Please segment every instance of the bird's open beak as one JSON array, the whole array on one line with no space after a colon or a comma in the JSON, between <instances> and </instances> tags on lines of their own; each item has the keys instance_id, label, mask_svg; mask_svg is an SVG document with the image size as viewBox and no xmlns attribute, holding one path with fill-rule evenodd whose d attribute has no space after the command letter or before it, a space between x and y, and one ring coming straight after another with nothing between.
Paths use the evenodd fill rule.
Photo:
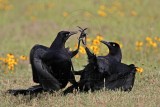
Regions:
<instances>
[{"instance_id":1,"label":"bird's open beak","mask_svg":"<svg viewBox=\"0 0 160 107\"><path fill-rule=\"evenodd\" d=\"M108 46L109 48L111 45L109 42L101 40L100 42Z\"/></svg>"},{"instance_id":2,"label":"bird's open beak","mask_svg":"<svg viewBox=\"0 0 160 107\"><path fill-rule=\"evenodd\" d=\"M69 36L79 33L76 31L70 31Z\"/></svg>"}]
</instances>

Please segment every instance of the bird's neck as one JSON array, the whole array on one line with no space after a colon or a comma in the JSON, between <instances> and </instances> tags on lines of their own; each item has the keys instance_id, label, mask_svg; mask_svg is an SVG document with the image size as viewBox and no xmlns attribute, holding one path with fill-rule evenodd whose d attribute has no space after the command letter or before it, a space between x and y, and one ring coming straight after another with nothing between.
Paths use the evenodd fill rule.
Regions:
<instances>
[{"instance_id":1,"label":"bird's neck","mask_svg":"<svg viewBox=\"0 0 160 107\"><path fill-rule=\"evenodd\" d=\"M53 42L50 47L50 49L60 49L65 48L65 43L63 42L61 42L63 41L58 39L60 38L56 38Z\"/></svg>"},{"instance_id":2,"label":"bird's neck","mask_svg":"<svg viewBox=\"0 0 160 107\"><path fill-rule=\"evenodd\" d=\"M112 58L118 62L121 62L122 56L121 51L120 53L114 54L114 55L110 53L107 55L107 57L111 57Z\"/></svg>"}]
</instances>

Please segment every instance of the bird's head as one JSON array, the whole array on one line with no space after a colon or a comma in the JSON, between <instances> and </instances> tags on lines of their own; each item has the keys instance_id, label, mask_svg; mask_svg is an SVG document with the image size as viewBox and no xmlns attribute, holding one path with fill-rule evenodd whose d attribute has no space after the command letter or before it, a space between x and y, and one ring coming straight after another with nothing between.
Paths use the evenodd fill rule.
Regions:
<instances>
[{"instance_id":1,"label":"bird's head","mask_svg":"<svg viewBox=\"0 0 160 107\"><path fill-rule=\"evenodd\" d=\"M60 31L57 36L58 38L62 40L62 42L64 42L65 43L70 36L78 33L77 31Z\"/></svg>"},{"instance_id":2,"label":"bird's head","mask_svg":"<svg viewBox=\"0 0 160 107\"><path fill-rule=\"evenodd\" d=\"M109 54L114 55L121 54L121 49L118 43L112 42L103 41L102 39L101 43L105 44L109 49Z\"/></svg>"},{"instance_id":3,"label":"bird's head","mask_svg":"<svg viewBox=\"0 0 160 107\"><path fill-rule=\"evenodd\" d=\"M53 42L52 43L50 47L50 49L60 49L65 46L65 44L67 40L70 36L75 34L79 32L73 31L60 31L57 35L57 36Z\"/></svg>"}]
</instances>

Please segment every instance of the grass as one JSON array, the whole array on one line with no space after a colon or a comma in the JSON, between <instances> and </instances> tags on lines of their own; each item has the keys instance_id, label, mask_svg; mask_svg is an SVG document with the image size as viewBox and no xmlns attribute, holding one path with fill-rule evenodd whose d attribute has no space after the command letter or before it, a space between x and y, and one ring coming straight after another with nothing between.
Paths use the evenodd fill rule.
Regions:
<instances>
[{"instance_id":1,"label":"grass","mask_svg":"<svg viewBox=\"0 0 160 107\"><path fill-rule=\"evenodd\" d=\"M122 62L129 64L133 63L137 66L142 67L145 71L141 74L137 73L134 87L132 91L128 93L117 91L116 92L110 91L101 91L87 94L85 93L72 94L65 96L61 96L59 92L52 95L45 93L29 101L29 97L19 96L15 97L5 93L7 89L27 88L33 85L35 85L32 80L31 69L28 61L22 62L18 64L14 73L3 74L3 69L0 69L0 107L15 106L25 107L28 106L61 106L94 106L92 107L101 106L109 106L132 107L136 106L143 107L153 107L160 106L159 99L160 87L159 83L160 79L160 66L159 68L160 60L160 42L157 48L145 47L145 46L139 51L135 50L135 42L142 41L145 45L145 38L148 37L152 38L156 37L160 37L159 6L159 1L157 0L137 0L130 1L122 0L100 0L78 1L70 0L70 2L61 0L36 0L38 1L28 0L22 2L18 0L10 0L9 3L13 5L12 9L7 11L3 10L0 10L0 43L1 41L0 50L0 56L2 57L8 53L12 53L17 56L24 55L29 55L30 48L35 44L42 44L48 46L52 43L57 33L61 30L75 30L77 25L89 28L88 33L88 37L93 38L98 34L100 34L108 41L118 41L123 44L122 50L123 56ZM82 69L84 64L86 63L86 56L82 56L81 58L73 58L74 66L76 70ZM107 17L100 16L96 13L101 5L105 5L107 9L103 10L107 13ZM78 35L77 36L70 38L66 45L73 48L76 43ZM99 55L106 53L107 48L102 45ZM67 12L68 16L63 16L64 12ZM111 9L112 13L108 13L108 9ZM88 13L90 15L84 15Z\"/></svg>"}]
</instances>

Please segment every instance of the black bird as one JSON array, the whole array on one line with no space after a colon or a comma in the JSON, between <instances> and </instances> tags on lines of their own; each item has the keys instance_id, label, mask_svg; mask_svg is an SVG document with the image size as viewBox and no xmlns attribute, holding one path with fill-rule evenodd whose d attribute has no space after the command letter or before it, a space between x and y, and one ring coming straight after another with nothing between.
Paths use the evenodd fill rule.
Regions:
<instances>
[{"instance_id":1,"label":"black bird","mask_svg":"<svg viewBox=\"0 0 160 107\"><path fill-rule=\"evenodd\" d=\"M132 64L131 65L127 65L123 63L119 62L116 62L109 64L109 60L108 60L104 57L98 57L89 51L90 50L86 47L85 49L88 56L88 62L89 62L85 67L84 69L78 72L78 71L75 72L76 74L81 76L80 80L78 83L78 87L79 85L80 92L87 92L90 90L92 91L99 90L105 87L107 89L113 90L120 89L123 91L131 91L132 88L134 84L135 75L136 71L136 67ZM64 91L64 94L70 93L73 91L74 87L73 85L69 87ZM105 77L105 81L104 83L104 79Z\"/></svg>"},{"instance_id":2,"label":"black bird","mask_svg":"<svg viewBox=\"0 0 160 107\"><path fill-rule=\"evenodd\" d=\"M81 38L79 41L77 50L73 51L69 51L69 49L67 48L65 48L65 43L68 38L72 35L78 33L76 32L63 31L59 32L56 38L53 42L49 48L45 46L41 45L34 45L30 52L30 61L32 69L33 79L33 81L40 84L41 85L34 86L26 90L9 90L8 92L14 95L21 94L25 94L23 95L30 94L35 94L44 91L56 91L63 88L67 85L68 82L70 82L75 85L77 85L77 83L73 74L71 68L73 69L71 58L75 56L78 52Z\"/></svg>"},{"instance_id":3,"label":"black bird","mask_svg":"<svg viewBox=\"0 0 160 107\"><path fill-rule=\"evenodd\" d=\"M51 67L51 71L50 73L61 83L60 87L61 89L65 87L66 86L68 82L70 82L75 85L77 84L77 81L76 83L75 78L73 74L71 69L72 67L72 65L71 58L77 54L78 52L79 46L77 50L73 52L69 52L69 50L65 48L65 43L68 38L73 34L75 34L76 33L72 33L67 31L63 31L57 34L59 35L57 37L51 45L49 49L47 51L43 56L42 59L43 61L46 65ZM48 82L44 80L45 81L42 80L43 83L44 81L43 87L44 88L48 88L49 86L49 89L51 84L48 84ZM80 46L80 41L79 44Z\"/></svg>"},{"instance_id":4,"label":"black bird","mask_svg":"<svg viewBox=\"0 0 160 107\"><path fill-rule=\"evenodd\" d=\"M109 66L108 68L110 69L106 70L103 70L103 64L99 64L101 65L101 69L100 67L99 71L104 73L105 75L105 86L108 90L109 89L113 90L121 88L122 90L127 91L131 91L131 90L133 86L135 77L136 69L135 65L134 64L128 65L127 65L123 63L121 63L122 56L121 49L119 45L120 44L114 43L116 42L112 42L100 41L104 44L109 48L109 54L103 58L105 58L106 59L103 59L108 61L107 65ZM102 55L101 58L103 57Z\"/></svg>"},{"instance_id":5,"label":"black bird","mask_svg":"<svg viewBox=\"0 0 160 107\"><path fill-rule=\"evenodd\" d=\"M120 44L118 44L114 42L99 41L104 44L108 47L109 51L109 53L107 55L103 56L97 56L98 62L97 61L99 68L99 72L104 72L105 71L110 74L115 73L112 71L106 70L109 68L107 67L115 63L120 62L121 62L122 56L121 49L119 45ZM105 65L106 64L108 65Z\"/></svg>"}]
</instances>

